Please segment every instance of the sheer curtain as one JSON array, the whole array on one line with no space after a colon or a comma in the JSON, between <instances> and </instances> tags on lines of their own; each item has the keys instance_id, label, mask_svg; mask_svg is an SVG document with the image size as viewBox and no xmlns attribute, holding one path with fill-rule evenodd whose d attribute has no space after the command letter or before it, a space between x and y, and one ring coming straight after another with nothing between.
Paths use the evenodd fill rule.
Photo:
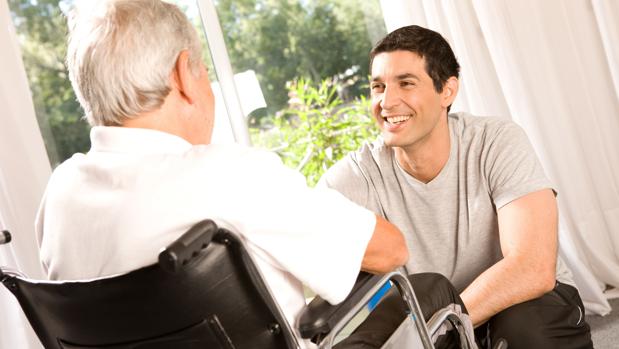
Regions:
<instances>
[{"instance_id":1,"label":"sheer curtain","mask_svg":"<svg viewBox=\"0 0 619 349\"><path fill-rule=\"evenodd\" d=\"M0 0L0 67L2 67L2 77L0 81L0 229L10 230L14 238L10 244L0 246L0 265L9 266L23 271L32 278L42 278L43 276L38 260L38 256L34 233L34 216L50 172L50 168L42 139L37 126L35 114L24 69L17 45L17 42L6 1ZM0 287L0 348L42 348L24 317L17 303L12 296L4 287Z\"/></svg>"},{"instance_id":2,"label":"sheer curtain","mask_svg":"<svg viewBox=\"0 0 619 349\"><path fill-rule=\"evenodd\" d=\"M560 253L571 269L588 311L604 315L611 310L606 298L618 297L619 276L619 2L612 0L519 0L382 0L381 4L388 30L393 30L405 25L416 24L438 31L449 40L462 66L462 89L453 110L468 110L477 115L492 115L511 118L526 130L547 173L558 189L558 201L560 209Z\"/></svg>"}]
</instances>

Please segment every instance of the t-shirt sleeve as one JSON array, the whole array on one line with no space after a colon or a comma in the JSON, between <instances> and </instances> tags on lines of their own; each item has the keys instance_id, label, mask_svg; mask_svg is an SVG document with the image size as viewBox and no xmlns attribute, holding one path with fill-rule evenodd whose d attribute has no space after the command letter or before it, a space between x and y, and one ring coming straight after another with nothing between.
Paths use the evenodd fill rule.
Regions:
<instances>
[{"instance_id":1,"label":"t-shirt sleeve","mask_svg":"<svg viewBox=\"0 0 619 349\"><path fill-rule=\"evenodd\" d=\"M376 223L375 214L354 203L336 191L325 187L313 189L308 187L304 177L296 171L284 166L279 158L273 154L257 151L247 163L253 168L251 181L241 184L241 188L246 191L245 199L237 208L243 212L243 221L238 223L238 228L246 238L277 262L281 268L289 272L323 298L333 304L343 301L350 291L360 270L362 260Z\"/></svg>"},{"instance_id":2,"label":"t-shirt sleeve","mask_svg":"<svg viewBox=\"0 0 619 349\"><path fill-rule=\"evenodd\" d=\"M323 174L317 186L319 188L330 188L336 190L352 201L364 207L368 207L370 200L370 186L359 165L354 153L350 153L347 157L339 161Z\"/></svg>"},{"instance_id":3,"label":"t-shirt sleeve","mask_svg":"<svg viewBox=\"0 0 619 349\"><path fill-rule=\"evenodd\" d=\"M522 128L516 124L510 122L502 124L497 130L494 137L486 137L491 141L486 145L485 170L491 196L497 209L520 197L536 191L549 188L554 190L551 183L546 176L535 152L527 136Z\"/></svg>"}]
</instances>

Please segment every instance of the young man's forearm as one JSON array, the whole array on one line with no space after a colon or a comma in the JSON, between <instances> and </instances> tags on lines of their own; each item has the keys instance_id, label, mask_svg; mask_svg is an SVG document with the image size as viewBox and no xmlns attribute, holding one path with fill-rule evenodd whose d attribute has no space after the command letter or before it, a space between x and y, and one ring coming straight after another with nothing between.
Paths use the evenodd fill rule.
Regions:
<instances>
[{"instance_id":1,"label":"young man's forearm","mask_svg":"<svg viewBox=\"0 0 619 349\"><path fill-rule=\"evenodd\" d=\"M481 274L462 292L461 297L466 306L474 326L478 326L487 321L490 317L511 306L532 299L537 298L553 289L555 282L554 270L541 267L541 271L536 265L531 265L523 258L512 257L503 259Z\"/></svg>"},{"instance_id":2,"label":"young man's forearm","mask_svg":"<svg viewBox=\"0 0 619 349\"><path fill-rule=\"evenodd\" d=\"M555 284L557 253L557 207L554 193L548 188L518 198L498 210L498 219L502 253L505 257L477 277L464 291L461 296L471 316L472 322L476 326L481 324L497 313L513 305L539 297L553 289Z\"/></svg>"},{"instance_id":3,"label":"young man's forearm","mask_svg":"<svg viewBox=\"0 0 619 349\"><path fill-rule=\"evenodd\" d=\"M362 262L361 270L376 274L381 274L389 272L398 267L402 266L407 262L409 257L407 245L404 237L398 228L380 216L376 214L376 223L374 231L366 249Z\"/></svg>"}]
</instances>

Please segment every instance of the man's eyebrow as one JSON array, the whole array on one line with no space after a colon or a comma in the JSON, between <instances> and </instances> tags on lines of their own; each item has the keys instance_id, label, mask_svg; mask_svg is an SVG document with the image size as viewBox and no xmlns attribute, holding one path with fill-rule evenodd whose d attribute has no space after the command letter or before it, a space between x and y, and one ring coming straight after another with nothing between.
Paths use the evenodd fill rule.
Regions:
<instances>
[{"instance_id":1,"label":"man's eyebrow","mask_svg":"<svg viewBox=\"0 0 619 349\"><path fill-rule=\"evenodd\" d=\"M400 80L411 79L420 80L420 78L416 75L412 73L401 73L403 74L396 75L395 78L396 80ZM378 82L383 81L383 80L382 76L378 76L380 75L376 76L373 76L371 79L372 82Z\"/></svg>"},{"instance_id":2,"label":"man's eyebrow","mask_svg":"<svg viewBox=\"0 0 619 349\"><path fill-rule=\"evenodd\" d=\"M418 76L412 73L402 73L404 74L397 75L396 78L398 80L410 79L411 78L416 80L420 80Z\"/></svg>"}]
</instances>

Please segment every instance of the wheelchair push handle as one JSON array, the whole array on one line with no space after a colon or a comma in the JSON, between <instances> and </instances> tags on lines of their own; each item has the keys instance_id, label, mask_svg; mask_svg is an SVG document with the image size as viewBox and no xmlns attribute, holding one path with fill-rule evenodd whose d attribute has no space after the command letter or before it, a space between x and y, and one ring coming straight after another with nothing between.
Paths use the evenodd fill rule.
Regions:
<instances>
[{"instance_id":1,"label":"wheelchair push handle","mask_svg":"<svg viewBox=\"0 0 619 349\"><path fill-rule=\"evenodd\" d=\"M9 243L12 239L12 237L9 231L4 230L0 232L0 245Z\"/></svg>"},{"instance_id":2,"label":"wheelchair push handle","mask_svg":"<svg viewBox=\"0 0 619 349\"><path fill-rule=\"evenodd\" d=\"M198 255L200 251L206 248L210 243L218 229L217 225L211 220L203 220L195 225L171 244L161 250L159 254L159 265L166 271L173 273L180 271L192 258Z\"/></svg>"},{"instance_id":3,"label":"wheelchair push handle","mask_svg":"<svg viewBox=\"0 0 619 349\"><path fill-rule=\"evenodd\" d=\"M10 231L3 230L1 231L0 232L0 245L6 244L10 242L12 238L10 233L8 232ZM2 269L7 269L4 267L0 267L0 281L3 282L7 276L7 271Z\"/></svg>"}]
</instances>

